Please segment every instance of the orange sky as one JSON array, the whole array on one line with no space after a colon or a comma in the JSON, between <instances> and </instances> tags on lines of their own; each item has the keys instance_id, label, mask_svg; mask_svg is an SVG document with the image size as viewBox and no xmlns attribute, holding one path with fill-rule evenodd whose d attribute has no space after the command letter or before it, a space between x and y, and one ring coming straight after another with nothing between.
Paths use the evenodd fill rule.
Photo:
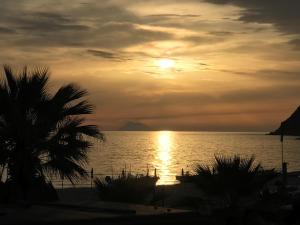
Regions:
<instances>
[{"instance_id":1,"label":"orange sky","mask_svg":"<svg viewBox=\"0 0 300 225\"><path fill-rule=\"evenodd\" d=\"M28 65L44 65L50 67L53 87L69 82L74 82L89 90L91 102L96 106L95 113L91 119L104 130L115 130L128 121L138 121L146 124L155 129L186 130L253 131L267 131L275 129L300 103L300 25L300 2L279 0L268 1L260 0L187 0L183 1L169 0L100 0L71 1L45 0L2 0L0 7L0 62L18 66ZM164 66L163 59L171 65Z\"/></svg>"}]
</instances>

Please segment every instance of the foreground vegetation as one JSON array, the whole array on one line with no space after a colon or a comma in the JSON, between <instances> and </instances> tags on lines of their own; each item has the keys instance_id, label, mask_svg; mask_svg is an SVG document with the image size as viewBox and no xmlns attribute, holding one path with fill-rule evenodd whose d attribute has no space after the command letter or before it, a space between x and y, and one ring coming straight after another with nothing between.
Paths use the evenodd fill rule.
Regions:
<instances>
[{"instance_id":1,"label":"foreground vegetation","mask_svg":"<svg viewBox=\"0 0 300 225\"><path fill-rule=\"evenodd\" d=\"M159 178L155 176L133 175L129 173L125 173L124 170L121 175L116 178L106 177L105 181L98 178L95 179L96 188L99 194L100 199L106 201L130 202L137 203L143 203L147 202L147 198L151 200L151 196L154 192L156 183Z\"/></svg>"},{"instance_id":2,"label":"foreground vegetation","mask_svg":"<svg viewBox=\"0 0 300 225\"><path fill-rule=\"evenodd\" d=\"M10 190L5 195L7 200L21 200L26 201L33 200L39 190L54 190L50 183L46 181L46 175L52 174L53 175L66 178L73 182L80 178L87 177L87 171L83 168L87 161L87 153L92 144L86 137L92 137L103 140L103 136L95 125L86 125L85 118L81 115L92 114L92 107L85 98L88 92L72 84L68 84L61 87L53 95L50 91L49 86L49 71L45 68L37 68L30 70L26 67L21 71L16 74L10 66L4 66L4 73L1 73L0 88L0 171L7 170L7 179L5 184L1 184L2 190ZM47 194L43 193L38 197L47 196Z\"/></svg>"},{"instance_id":3,"label":"foreground vegetation","mask_svg":"<svg viewBox=\"0 0 300 225\"><path fill-rule=\"evenodd\" d=\"M241 198L245 197L256 198L270 180L274 179L278 174L273 170L266 170L259 164L255 164L255 159L253 156L249 158L242 158L238 155L231 157L219 156L215 156L215 161L211 167L204 165L197 165L195 169L196 175L194 181L206 194L220 198L224 204L224 206L233 208L239 205Z\"/></svg>"}]
</instances>

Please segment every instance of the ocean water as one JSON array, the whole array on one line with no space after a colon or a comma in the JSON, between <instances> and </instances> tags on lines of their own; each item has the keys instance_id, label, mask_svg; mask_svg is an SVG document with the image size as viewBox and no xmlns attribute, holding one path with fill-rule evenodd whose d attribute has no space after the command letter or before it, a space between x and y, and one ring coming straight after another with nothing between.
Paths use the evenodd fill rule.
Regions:
<instances>
[{"instance_id":1,"label":"ocean water","mask_svg":"<svg viewBox=\"0 0 300 225\"><path fill-rule=\"evenodd\" d=\"M93 168L95 174L100 176L111 175L115 176L121 173L122 169L137 174L147 174L147 167L152 175L155 168L160 179L157 184L172 184L176 183L175 175L181 175L181 168L192 173L194 168L197 163L211 165L216 154L231 155L236 154L247 157L254 155L257 162L261 163L265 168L275 168L279 170L281 167L281 144L279 136L271 136L264 133L234 132L182 132L166 131L144 132L136 132L113 131L109 132L104 132L107 140L103 143L95 142L95 146L91 150L89 154L89 162L88 169ZM285 137L283 145L284 149L284 159L288 164L288 170L293 171L300 170L300 141L293 137Z\"/></svg>"}]
</instances>

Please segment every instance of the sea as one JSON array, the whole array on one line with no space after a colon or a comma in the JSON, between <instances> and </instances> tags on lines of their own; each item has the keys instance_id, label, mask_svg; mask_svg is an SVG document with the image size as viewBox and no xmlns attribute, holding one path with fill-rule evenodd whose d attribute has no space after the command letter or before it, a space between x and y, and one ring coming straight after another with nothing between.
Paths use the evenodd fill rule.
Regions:
<instances>
[{"instance_id":1,"label":"sea","mask_svg":"<svg viewBox=\"0 0 300 225\"><path fill-rule=\"evenodd\" d=\"M94 145L89 154L89 163L86 168L90 171L93 170L94 177L99 176L118 176L123 172L135 174L147 174L154 175L155 171L160 178L157 184L160 185L177 184L176 175L180 175L183 171L193 174L196 164L207 165L212 165L215 155L230 156L239 155L245 157L255 156L255 162L261 164L264 168L269 169L274 168L279 171L281 170L282 160L282 149L283 151L283 160L288 163L288 171L300 171L300 141L297 137L285 136L282 143L279 136L273 136L260 132L188 132L166 131L108 131L103 133L105 134L105 141L102 143L98 141L94 141Z\"/></svg>"}]
</instances>

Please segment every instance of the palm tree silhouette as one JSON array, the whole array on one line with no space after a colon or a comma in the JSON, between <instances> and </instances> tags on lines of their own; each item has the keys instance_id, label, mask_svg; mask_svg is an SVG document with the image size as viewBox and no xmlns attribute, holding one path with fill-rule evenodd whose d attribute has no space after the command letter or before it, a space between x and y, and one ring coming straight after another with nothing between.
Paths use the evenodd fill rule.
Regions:
<instances>
[{"instance_id":1,"label":"palm tree silhouette","mask_svg":"<svg viewBox=\"0 0 300 225\"><path fill-rule=\"evenodd\" d=\"M92 144L89 137L93 137L102 140L105 138L95 125L88 125L82 115L92 113L92 106L83 97L87 96L87 91L80 88L73 84L63 85L55 94L51 95L48 87L49 73L47 68L37 68L29 70L25 67L20 73L16 75L10 66L5 65L0 85L0 163L2 167L7 167L8 177L10 182L22 196L26 200L29 190L36 179L44 178L49 174L64 177L73 182L80 178L87 176L87 172L84 168L87 162L87 153Z\"/></svg>"},{"instance_id":2,"label":"palm tree silhouette","mask_svg":"<svg viewBox=\"0 0 300 225\"><path fill-rule=\"evenodd\" d=\"M239 201L242 196L250 196L260 191L265 184L276 176L274 169L268 170L264 170L261 164L254 164L255 158L254 156L247 158L243 158L237 155L231 157L227 157L220 155L222 156L215 156L215 160L214 164L210 167L205 165L196 165L195 171L196 173L196 182L203 191L214 196L218 196L225 200L227 206L231 208L235 208Z\"/></svg>"}]
</instances>

